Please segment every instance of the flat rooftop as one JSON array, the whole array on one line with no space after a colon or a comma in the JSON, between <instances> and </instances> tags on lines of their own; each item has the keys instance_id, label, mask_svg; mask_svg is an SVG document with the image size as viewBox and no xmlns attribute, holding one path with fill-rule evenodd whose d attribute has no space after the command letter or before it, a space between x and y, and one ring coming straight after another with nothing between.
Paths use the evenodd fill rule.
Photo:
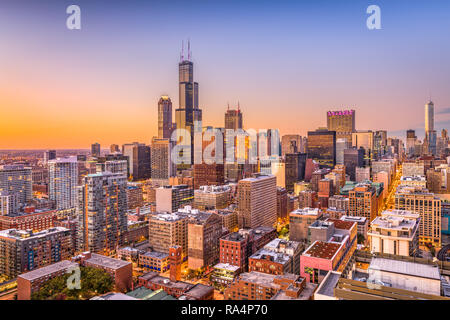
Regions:
<instances>
[{"instance_id":1,"label":"flat rooftop","mask_svg":"<svg viewBox=\"0 0 450 320\"><path fill-rule=\"evenodd\" d=\"M301 215L314 216L318 216L320 212L321 211L317 208L312 208L306 207L302 209L297 209L291 212L291 214Z\"/></svg>"},{"instance_id":2,"label":"flat rooftop","mask_svg":"<svg viewBox=\"0 0 450 320\"><path fill-rule=\"evenodd\" d=\"M62 227L53 227L51 228L34 233L34 232L30 230L26 230L10 229L0 231L0 237L2 237L23 241L30 239L35 239L49 236L50 235L55 234L60 232L69 231L69 229Z\"/></svg>"},{"instance_id":3,"label":"flat rooftop","mask_svg":"<svg viewBox=\"0 0 450 320\"><path fill-rule=\"evenodd\" d=\"M101 255L93 253L92 253L90 258L85 260L87 261L86 262L96 265L111 269L118 269L128 265L131 265L131 262L125 261L118 259L116 259Z\"/></svg>"},{"instance_id":4,"label":"flat rooftop","mask_svg":"<svg viewBox=\"0 0 450 320\"><path fill-rule=\"evenodd\" d=\"M334 257L334 256L338 251L341 246L340 244L336 243L326 242L320 241L316 241L301 255L330 260Z\"/></svg>"},{"instance_id":5,"label":"flat rooftop","mask_svg":"<svg viewBox=\"0 0 450 320\"><path fill-rule=\"evenodd\" d=\"M381 258L373 258L370 264L369 269L395 273L431 279L441 281L440 276L439 267L436 265L430 265L411 262L398 260L389 259Z\"/></svg>"},{"instance_id":6,"label":"flat rooftop","mask_svg":"<svg viewBox=\"0 0 450 320\"><path fill-rule=\"evenodd\" d=\"M355 221L349 221L337 219L328 219L325 221L333 222L335 226L336 229L349 230L353 227L355 223L358 223Z\"/></svg>"},{"instance_id":7,"label":"flat rooftop","mask_svg":"<svg viewBox=\"0 0 450 320\"><path fill-rule=\"evenodd\" d=\"M346 221L361 223L365 223L368 219L366 217L356 216L349 216L345 215L341 217L341 220Z\"/></svg>"},{"instance_id":8,"label":"flat rooftop","mask_svg":"<svg viewBox=\"0 0 450 320\"><path fill-rule=\"evenodd\" d=\"M185 295L198 299L198 300L202 298L206 295L211 293L214 289L213 287L198 283L199 284L195 284L192 288L188 289L189 290L185 292Z\"/></svg>"},{"instance_id":9,"label":"flat rooftop","mask_svg":"<svg viewBox=\"0 0 450 320\"><path fill-rule=\"evenodd\" d=\"M377 217L373 220L371 224L372 228L377 227L385 229L398 230L413 229L417 224L417 220L404 218L400 216L380 216L382 217Z\"/></svg>"},{"instance_id":10,"label":"flat rooftop","mask_svg":"<svg viewBox=\"0 0 450 320\"><path fill-rule=\"evenodd\" d=\"M19 275L18 277L31 281L36 280L55 273L68 270L70 268L80 266L76 263L68 260L64 260L29 272Z\"/></svg>"},{"instance_id":11,"label":"flat rooftop","mask_svg":"<svg viewBox=\"0 0 450 320\"><path fill-rule=\"evenodd\" d=\"M219 263L214 266L214 269L222 269L227 270L233 272L235 272L240 269L240 267L226 263Z\"/></svg>"},{"instance_id":12,"label":"flat rooftop","mask_svg":"<svg viewBox=\"0 0 450 320\"><path fill-rule=\"evenodd\" d=\"M141 256L145 256L158 259L164 259L168 258L169 255L166 253L155 251L149 251L151 252L146 252L142 254L141 255Z\"/></svg>"},{"instance_id":13,"label":"flat rooftop","mask_svg":"<svg viewBox=\"0 0 450 320\"><path fill-rule=\"evenodd\" d=\"M402 176L400 179L400 181L411 181L426 182L426 178L423 176Z\"/></svg>"},{"instance_id":14,"label":"flat rooftop","mask_svg":"<svg viewBox=\"0 0 450 320\"><path fill-rule=\"evenodd\" d=\"M340 273L329 271L327 275L320 285L318 289L317 293L320 294L332 297L334 297L334 289L336 286L338 281L341 276L341 273Z\"/></svg>"},{"instance_id":15,"label":"flat rooftop","mask_svg":"<svg viewBox=\"0 0 450 320\"><path fill-rule=\"evenodd\" d=\"M287 254L283 253L280 253L269 250L263 248L259 250L248 258L251 259L257 259L268 260L281 264L285 265L284 264L288 263L291 258L291 256Z\"/></svg>"}]
</instances>

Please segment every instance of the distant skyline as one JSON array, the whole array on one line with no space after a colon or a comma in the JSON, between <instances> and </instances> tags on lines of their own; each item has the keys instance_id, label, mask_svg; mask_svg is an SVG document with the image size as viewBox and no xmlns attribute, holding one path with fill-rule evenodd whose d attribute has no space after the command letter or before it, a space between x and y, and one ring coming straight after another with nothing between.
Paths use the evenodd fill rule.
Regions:
<instances>
[{"instance_id":1,"label":"distant skyline","mask_svg":"<svg viewBox=\"0 0 450 320\"><path fill-rule=\"evenodd\" d=\"M435 128L439 136L442 128L450 128L450 44L447 37L450 26L450 2L445 0L335 1L209 1L193 0L188 7L180 0L143 1L57 0L2 0L0 4L0 36L3 40L0 49L0 149L53 149L90 148L91 143L98 142L106 149L111 144L122 144L137 141L148 144L157 133L157 104L161 95L170 95L174 111L178 106L178 66L182 41L190 39L194 65L194 77L200 86L199 98L203 116L203 124L222 128L228 102L232 108L240 104L245 128L263 129L268 128L279 129L281 134L301 134L326 126L326 110L356 109L356 130L387 130L390 136L405 137L407 129L414 129L419 139L424 137L424 107L430 96L435 104ZM66 8L71 4L80 5L82 12L82 30L66 29ZM366 8L372 4L380 5L382 30L368 30L366 26Z\"/></svg>"}]
</instances>

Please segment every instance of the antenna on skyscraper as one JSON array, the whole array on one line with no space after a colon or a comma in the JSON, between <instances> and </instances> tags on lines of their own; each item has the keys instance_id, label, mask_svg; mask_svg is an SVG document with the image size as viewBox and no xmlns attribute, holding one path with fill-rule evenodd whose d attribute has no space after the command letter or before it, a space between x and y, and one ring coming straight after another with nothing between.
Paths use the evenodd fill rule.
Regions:
<instances>
[{"instance_id":1,"label":"antenna on skyscraper","mask_svg":"<svg viewBox=\"0 0 450 320\"><path fill-rule=\"evenodd\" d=\"M188 39L188 59L190 62L191 58L190 43L190 39Z\"/></svg>"},{"instance_id":2,"label":"antenna on skyscraper","mask_svg":"<svg viewBox=\"0 0 450 320\"><path fill-rule=\"evenodd\" d=\"M181 62L184 60L184 40L182 40L182 49L180 58Z\"/></svg>"},{"instance_id":3,"label":"antenna on skyscraper","mask_svg":"<svg viewBox=\"0 0 450 320\"><path fill-rule=\"evenodd\" d=\"M229 102L227 102L228 110L230 109Z\"/></svg>"},{"instance_id":4,"label":"antenna on skyscraper","mask_svg":"<svg viewBox=\"0 0 450 320\"><path fill-rule=\"evenodd\" d=\"M240 102L238 100L238 111L240 111Z\"/></svg>"}]
</instances>

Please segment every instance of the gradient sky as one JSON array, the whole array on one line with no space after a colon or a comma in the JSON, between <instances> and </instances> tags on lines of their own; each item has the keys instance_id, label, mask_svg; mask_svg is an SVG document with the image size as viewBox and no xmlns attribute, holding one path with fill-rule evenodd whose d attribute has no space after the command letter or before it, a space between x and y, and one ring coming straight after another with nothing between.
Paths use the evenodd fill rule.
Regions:
<instances>
[{"instance_id":1,"label":"gradient sky","mask_svg":"<svg viewBox=\"0 0 450 320\"><path fill-rule=\"evenodd\" d=\"M99 142L103 147L135 141L148 143L157 132L157 102L161 94L169 94L176 109L178 102L178 65L182 41L190 38L195 70L194 76L200 87L200 99L204 125L222 126L227 103L235 105L240 101L246 128L278 128L282 134L295 133L303 134L326 124L326 110L356 109L356 125L358 130L383 129L396 136L404 136L406 128L416 129L419 139L423 138L424 106L430 95L435 103L435 130L450 127L450 0L331 1L287 1L243 0L213 1L61 0L0 0L0 149L47 148L88 148L92 142ZM77 3L82 9L82 31L73 31L66 28L66 7ZM366 26L366 9L371 3L381 6L382 30L369 31Z\"/></svg>"}]
</instances>

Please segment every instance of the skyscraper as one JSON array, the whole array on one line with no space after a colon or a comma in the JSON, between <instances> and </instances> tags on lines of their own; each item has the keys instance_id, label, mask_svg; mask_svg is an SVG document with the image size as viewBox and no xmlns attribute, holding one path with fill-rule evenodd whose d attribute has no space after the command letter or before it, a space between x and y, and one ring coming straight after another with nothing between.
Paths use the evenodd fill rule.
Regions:
<instances>
[{"instance_id":1,"label":"skyscraper","mask_svg":"<svg viewBox=\"0 0 450 320\"><path fill-rule=\"evenodd\" d=\"M51 160L56 159L56 150L48 150L44 152L44 159L43 161L46 165L47 163L47 162Z\"/></svg>"},{"instance_id":2,"label":"skyscraper","mask_svg":"<svg viewBox=\"0 0 450 320\"><path fill-rule=\"evenodd\" d=\"M300 135L291 134L293 135L283 135L281 140L282 150L282 156L284 156L287 154L292 153L303 152L304 148L302 138Z\"/></svg>"},{"instance_id":3,"label":"skyscraper","mask_svg":"<svg viewBox=\"0 0 450 320\"><path fill-rule=\"evenodd\" d=\"M77 193L76 189L78 181L78 162L76 156L71 156L73 157L53 159L48 162L49 168L49 199L55 201L57 210L73 208L76 208Z\"/></svg>"},{"instance_id":4,"label":"skyscraper","mask_svg":"<svg viewBox=\"0 0 450 320\"><path fill-rule=\"evenodd\" d=\"M238 212L239 228L254 228L262 226L271 227L275 225L277 218L277 200L276 177L272 175L262 175L256 174L254 177L240 180L238 184Z\"/></svg>"},{"instance_id":5,"label":"skyscraper","mask_svg":"<svg viewBox=\"0 0 450 320\"><path fill-rule=\"evenodd\" d=\"M201 132L202 127L201 123L202 119L202 111L199 107L199 97L198 99L199 88L198 83L194 81L193 63L191 60L190 44L188 42L188 56L185 60L184 53L184 45L183 47L181 56L181 60L179 64L179 107L175 112L175 116L177 132L177 141L179 144L181 139L184 145L190 145L190 155L191 163L193 163L194 151L193 153L194 131L197 127ZM190 141L188 141L188 133L190 134Z\"/></svg>"},{"instance_id":6,"label":"skyscraper","mask_svg":"<svg viewBox=\"0 0 450 320\"><path fill-rule=\"evenodd\" d=\"M149 179L151 176L151 152L150 147L139 143L135 142L130 144L123 144L122 151L123 155L128 157L129 165L129 173L132 177L134 181L139 180Z\"/></svg>"},{"instance_id":7,"label":"skyscraper","mask_svg":"<svg viewBox=\"0 0 450 320\"><path fill-rule=\"evenodd\" d=\"M114 250L119 246L123 245L125 234L127 230L127 180L125 175L119 174L113 174L109 172L102 172L104 173L90 174L83 178L83 182L81 186L77 187L78 195L77 213L78 221L78 243L80 251L91 251L97 253L103 252L104 253Z\"/></svg>"},{"instance_id":8,"label":"skyscraper","mask_svg":"<svg viewBox=\"0 0 450 320\"><path fill-rule=\"evenodd\" d=\"M0 192L7 193L11 195L16 194L18 197L18 203L24 205L32 199L32 168L26 167L22 165L4 165L0 167Z\"/></svg>"},{"instance_id":9,"label":"skyscraper","mask_svg":"<svg viewBox=\"0 0 450 320\"><path fill-rule=\"evenodd\" d=\"M227 111L225 114L225 129L231 129L235 130L239 129L243 129L243 119L242 115L239 104L237 110L230 110L229 105Z\"/></svg>"},{"instance_id":10,"label":"skyscraper","mask_svg":"<svg viewBox=\"0 0 450 320\"><path fill-rule=\"evenodd\" d=\"M119 145L115 144L111 144L110 148L110 152L113 153L120 153Z\"/></svg>"},{"instance_id":11,"label":"skyscraper","mask_svg":"<svg viewBox=\"0 0 450 320\"><path fill-rule=\"evenodd\" d=\"M355 110L345 110L341 111L327 111L327 129L330 131L336 131L336 138L342 138L346 139L350 144L352 137L352 133L355 132Z\"/></svg>"},{"instance_id":12,"label":"skyscraper","mask_svg":"<svg viewBox=\"0 0 450 320\"><path fill-rule=\"evenodd\" d=\"M304 180L306 163L307 155L304 153L300 153L292 153L286 154L285 165L285 179L286 187L287 191L292 192L294 191L294 184L299 181Z\"/></svg>"},{"instance_id":13,"label":"skyscraper","mask_svg":"<svg viewBox=\"0 0 450 320\"><path fill-rule=\"evenodd\" d=\"M94 157L100 157L101 153L101 147L99 143L95 143L91 145L91 155Z\"/></svg>"},{"instance_id":14,"label":"skyscraper","mask_svg":"<svg viewBox=\"0 0 450 320\"><path fill-rule=\"evenodd\" d=\"M318 162L321 167L325 167L332 168L336 163L336 132L321 128L315 131L308 131L308 137L307 150L308 158L312 159Z\"/></svg>"},{"instance_id":15,"label":"skyscraper","mask_svg":"<svg viewBox=\"0 0 450 320\"><path fill-rule=\"evenodd\" d=\"M426 150L429 154L436 155L436 145L437 135L435 130L434 129L434 105L432 101L430 100L425 106L425 137L426 143L428 150Z\"/></svg>"},{"instance_id":16,"label":"skyscraper","mask_svg":"<svg viewBox=\"0 0 450 320\"><path fill-rule=\"evenodd\" d=\"M336 164L344 164L344 150L348 149L349 145L349 142L345 139L341 138L336 140Z\"/></svg>"},{"instance_id":17,"label":"skyscraper","mask_svg":"<svg viewBox=\"0 0 450 320\"><path fill-rule=\"evenodd\" d=\"M170 139L172 132L172 102L169 96L162 96L161 97L158 103L158 138Z\"/></svg>"},{"instance_id":18,"label":"skyscraper","mask_svg":"<svg viewBox=\"0 0 450 320\"><path fill-rule=\"evenodd\" d=\"M415 146L417 138L414 130L407 130L406 141L406 152L409 156L414 155L415 151Z\"/></svg>"},{"instance_id":19,"label":"skyscraper","mask_svg":"<svg viewBox=\"0 0 450 320\"><path fill-rule=\"evenodd\" d=\"M171 154L174 142L167 138L153 138L151 148L151 175L152 179L157 180L167 180L171 177L176 175L176 166L172 159Z\"/></svg>"},{"instance_id":20,"label":"skyscraper","mask_svg":"<svg viewBox=\"0 0 450 320\"><path fill-rule=\"evenodd\" d=\"M344 164L346 173L350 176L350 181L355 181L356 179L356 168L358 167L362 167L364 164L364 149L362 148L358 149L354 148L352 148L344 150Z\"/></svg>"}]
</instances>

